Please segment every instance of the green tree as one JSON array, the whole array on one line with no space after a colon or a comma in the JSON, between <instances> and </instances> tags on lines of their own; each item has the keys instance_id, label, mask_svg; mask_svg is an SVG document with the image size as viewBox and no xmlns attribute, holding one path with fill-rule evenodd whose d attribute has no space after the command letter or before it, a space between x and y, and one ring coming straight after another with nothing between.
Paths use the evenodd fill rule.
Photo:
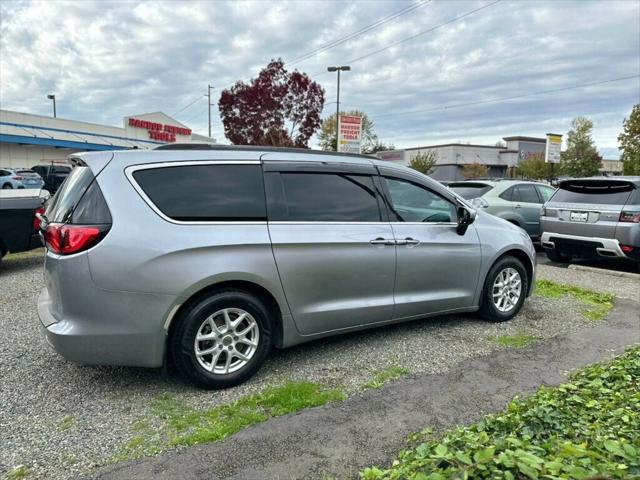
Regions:
<instances>
[{"instance_id":1,"label":"green tree","mask_svg":"<svg viewBox=\"0 0 640 480\"><path fill-rule=\"evenodd\" d=\"M482 164L475 162L477 163L465 164L463 167L463 176L467 179L486 177L488 170L488 166Z\"/></svg>"},{"instance_id":2,"label":"green tree","mask_svg":"<svg viewBox=\"0 0 640 480\"><path fill-rule=\"evenodd\" d=\"M563 173L572 177L581 177L597 175L602 164L602 159L597 150L594 142L591 136L593 127L593 123L590 119L583 117L575 117L571 123L571 129L567 135L567 149L561 153L561 159L560 166Z\"/></svg>"},{"instance_id":3,"label":"green tree","mask_svg":"<svg viewBox=\"0 0 640 480\"><path fill-rule=\"evenodd\" d=\"M355 109L347 112L340 111L340 115L353 115L362 117L362 140L361 138L362 153L368 154L384 150L390 150L394 148L394 145L386 145L380 141L374 131L374 124L365 113ZM335 113L322 121L319 137L319 141L320 145L323 150L336 151L336 115Z\"/></svg>"},{"instance_id":4,"label":"green tree","mask_svg":"<svg viewBox=\"0 0 640 480\"><path fill-rule=\"evenodd\" d=\"M437 151L430 150L423 153L419 153L410 159L409 167L414 169L426 175L430 175L435 169L437 163L438 157Z\"/></svg>"},{"instance_id":5,"label":"green tree","mask_svg":"<svg viewBox=\"0 0 640 480\"><path fill-rule=\"evenodd\" d=\"M623 130L618 137L619 148L622 152L620 160L623 162L623 173L626 175L640 175L640 104L636 104L633 108L629 118L623 121Z\"/></svg>"},{"instance_id":6,"label":"green tree","mask_svg":"<svg viewBox=\"0 0 640 480\"><path fill-rule=\"evenodd\" d=\"M518 174L525 178L534 179L547 179L551 177L551 164L545 162L544 155L542 152L533 154L519 164L518 169Z\"/></svg>"}]
</instances>

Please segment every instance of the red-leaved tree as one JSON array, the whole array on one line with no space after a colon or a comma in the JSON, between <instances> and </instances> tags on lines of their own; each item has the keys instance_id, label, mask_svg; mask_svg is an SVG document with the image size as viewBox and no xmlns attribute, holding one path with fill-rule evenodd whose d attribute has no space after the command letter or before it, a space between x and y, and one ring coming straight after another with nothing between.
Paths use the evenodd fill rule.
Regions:
<instances>
[{"instance_id":1,"label":"red-leaved tree","mask_svg":"<svg viewBox=\"0 0 640 480\"><path fill-rule=\"evenodd\" d=\"M240 81L229 89L223 90L218 104L226 136L233 144L307 147L308 141L321 124L320 116L324 103L324 90L319 84L311 80L308 75L297 71L289 72L284 68L284 62L280 59L270 62L259 74L257 78L251 80L248 84Z\"/></svg>"}]
</instances>

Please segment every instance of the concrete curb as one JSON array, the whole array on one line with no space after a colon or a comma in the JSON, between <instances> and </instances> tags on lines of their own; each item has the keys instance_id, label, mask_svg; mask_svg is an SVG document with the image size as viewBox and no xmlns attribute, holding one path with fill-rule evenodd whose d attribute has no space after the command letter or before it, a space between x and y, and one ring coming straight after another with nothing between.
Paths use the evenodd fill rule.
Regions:
<instances>
[{"instance_id":1,"label":"concrete curb","mask_svg":"<svg viewBox=\"0 0 640 480\"><path fill-rule=\"evenodd\" d=\"M640 280L640 274L634 274L636 273L617 271L594 267L572 264L568 266L568 269L580 271L584 271L596 273L606 275Z\"/></svg>"},{"instance_id":2,"label":"concrete curb","mask_svg":"<svg viewBox=\"0 0 640 480\"><path fill-rule=\"evenodd\" d=\"M106 479L228 479L285 480L312 478L354 478L364 466L388 464L406 444L407 435L429 426L439 430L477 421L487 413L499 411L516 395L529 395L543 385L558 385L566 380L567 372L621 353L625 347L640 343L640 320L637 315L639 303L628 300L618 300L608 322L575 333L558 336L522 349L503 349L486 356L470 359L452 366L450 370L441 374L417 376L391 383L377 390L366 391L343 402L310 409L252 426L220 442L200 445L155 457L105 467L98 471L95 478Z\"/></svg>"}]
</instances>

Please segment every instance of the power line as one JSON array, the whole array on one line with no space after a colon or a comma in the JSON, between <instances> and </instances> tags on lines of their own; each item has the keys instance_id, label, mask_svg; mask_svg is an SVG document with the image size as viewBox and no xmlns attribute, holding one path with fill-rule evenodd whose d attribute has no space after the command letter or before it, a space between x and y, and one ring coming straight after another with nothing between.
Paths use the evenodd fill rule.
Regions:
<instances>
[{"instance_id":1,"label":"power line","mask_svg":"<svg viewBox=\"0 0 640 480\"><path fill-rule=\"evenodd\" d=\"M358 30L338 39L321 46L316 49L294 58L290 61L285 62L289 66L291 66L313 57L320 53L340 45L359 36L383 25L397 18L421 7L432 1L433 0L423 0L404 8L373 23L365 26Z\"/></svg>"},{"instance_id":2,"label":"power line","mask_svg":"<svg viewBox=\"0 0 640 480\"><path fill-rule=\"evenodd\" d=\"M205 97L204 96L200 96L198 97L190 103L176 112L171 115L174 116L174 117L180 113L184 111L193 105L200 100L201 100Z\"/></svg>"},{"instance_id":3,"label":"power line","mask_svg":"<svg viewBox=\"0 0 640 480\"><path fill-rule=\"evenodd\" d=\"M462 19L477 12L490 7L502 1L503 0L495 0L493 2L465 13L452 19L411 36L405 38L379 49L359 57L349 60L343 64L351 64L382 52L394 47L405 42L409 41L447 25Z\"/></svg>"},{"instance_id":4,"label":"power line","mask_svg":"<svg viewBox=\"0 0 640 480\"><path fill-rule=\"evenodd\" d=\"M553 93L580 88L627 80L636 78L640 78L639 74L630 76L615 78L596 82L592 82L547 90L544 90L506 97L500 97L484 100L448 105L436 108L424 110L416 110L392 112L378 115L375 116L375 118L391 116L408 115L419 113L428 113L455 108L505 101L533 96Z\"/></svg>"}]
</instances>

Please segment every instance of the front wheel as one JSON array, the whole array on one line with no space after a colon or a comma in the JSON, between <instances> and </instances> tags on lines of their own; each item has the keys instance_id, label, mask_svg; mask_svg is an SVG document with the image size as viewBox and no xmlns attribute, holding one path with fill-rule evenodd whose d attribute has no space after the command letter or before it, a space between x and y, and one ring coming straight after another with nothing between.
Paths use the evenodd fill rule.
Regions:
<instances>
[{"instance_id":1,"label":"front wheel","mask_svg":"<svg viewBox=\"0 0 640 480\"><path fill-rule=\"evenodd\" d=\"M172 336L172 351L173 359L180 373L202 388L215 389L231 387L242 383L255 374L264 362L271 348L271 331L268 311L258 299L246 292L231 290L219 292L199 301L188 310L180 320Z\"/></svg>"},{"instance_id":2,"label":"front wheel","mask_svg":"<svg viewBox=\"0 0 640 480\"><path fill-rule=\"evenodd\" d=\"M13 189L12 185L8 183L4 185L3 185L2 189Z\"/></svg>"},{"instance_id":3,"label":"front wheel","mask_svg":"<svg viewBox=\"0 0 640 480\"><path fill-rule=\"evenodd\" d=\"M481 299L480 312L483 318L493 322L503 322L512 319L521 309L528 291L529 283L526 271L521 261L514 257L508 256L500 259L492 266L486 278Z\"/></svg>"}]
</instances>

